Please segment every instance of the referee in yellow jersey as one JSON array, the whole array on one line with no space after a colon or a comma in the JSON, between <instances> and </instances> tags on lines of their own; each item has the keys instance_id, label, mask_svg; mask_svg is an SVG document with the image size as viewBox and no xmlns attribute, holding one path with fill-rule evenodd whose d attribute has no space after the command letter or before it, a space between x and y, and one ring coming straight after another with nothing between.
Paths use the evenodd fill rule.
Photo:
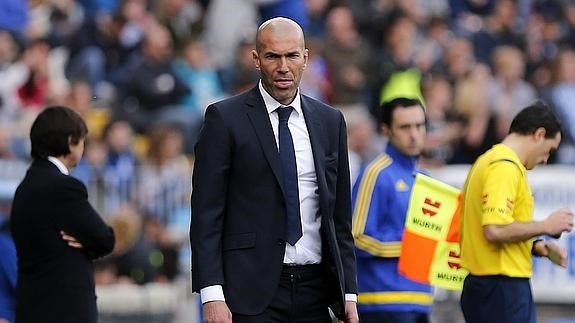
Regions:
<instances>
[{"instance_id":1,"label":"referee in yellow jersey","mask_svg":"<svg viewBox=\"0 0 575 323\"><path fill-rule=\"evenodd\" d=\"M467 323L536 323L536 318L529 278L532 274L532 255L547 257L552 253L559 254L558 265L566 267L566 251L554 242L534 239L541 235L558 236L573 229L573 212L564 208L555 211L542 221L533 221L534 203L526 172L539 164L545 164L553 151L557 149L561 140L560 122L547 105L539 101L519 112L512 122L508 134L501 143L494 146L478 158L470 170L464 185L461 230L461 263L470 273L465 280L461 298L461 307Z\"/></svg>"}]
</instances>

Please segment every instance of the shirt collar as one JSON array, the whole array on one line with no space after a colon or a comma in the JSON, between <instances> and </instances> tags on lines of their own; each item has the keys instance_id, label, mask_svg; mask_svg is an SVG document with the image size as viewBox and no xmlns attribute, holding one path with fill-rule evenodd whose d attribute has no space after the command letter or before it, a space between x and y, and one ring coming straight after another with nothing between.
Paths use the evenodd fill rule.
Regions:
<instances>
[{"instance_id":1,"label":"shirt collar","mask_svg":"<svg viewBox=\"0 0 575 323\"><path fill-rule=\"evenodd\" d=\"M279 106L285 106L272 97L263 87L261 80L260 79L258 86L261 94L265 104L269 115L276 110ZM299 114L297 115L302 115L302 111L300 93L298 88L295 98L289 105Z\"/></svg>"},{"instance_id":2,"label":"shirt collar","mask_svg":"<svg viewBox=\"0 0 575 323\"><path fill-rule=\"evenodd\" d=\"M66 175L69 175L69 171L65 165L58 159L57 158L52 156L48 156L47 159L55 165L60 171L62 173Z\"/></svg>"},{"instance_id":3,"label":"shirt collar","mask_svg":"<svg viewBox=\"0 0 575 323\"><path fill-rule=\"evenodd\" d=\"M524 174L527 170L525 166L521 161L519 157L515 151L510 147L502 143L500 143L495 145L492 147L505 153L506 154L505 158L508 158L514 161L517 166L521 169Z\"/></svg>"},{"instance_id":4,"label":"shirt collar","mask_svg":"<svg viewBox=\"0 0 575 323\"><path fill-rule=\"evenodd\" d=\"M411 169L417 169L417 163L419 156L410 156L406 155L398 150L395 146L390 143L388 143L385 149L385 151L394 161L399 163Z\"/></svg>"}]
</instances>

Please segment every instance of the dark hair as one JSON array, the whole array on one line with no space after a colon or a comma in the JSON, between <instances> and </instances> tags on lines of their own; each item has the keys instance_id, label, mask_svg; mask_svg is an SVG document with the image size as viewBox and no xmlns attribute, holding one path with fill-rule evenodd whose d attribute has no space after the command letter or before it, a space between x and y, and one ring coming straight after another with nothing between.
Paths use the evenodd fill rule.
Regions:
<instances>
[{"instance_id":1,"label":"dark hair","mask_svg":"<svg viewBox=\"0 0 575 323\"><path fill-rule=\"evenodd\" d=\"M390 126L392 122L393 111L394 111L398 108L403 108L415 106L420 106L422 110L424 110L423 105L419 99L411 98L399 97L382 103L380 109L379 113L378 122L380 125L383 124Z\"/></svg>"},{"instance_id":2,"label":"dark hair","mask_svg":"<svg viewBox=\"0 0 575 323\"><path fill-rule=\"evenodd\" d=\"M86 124L79 114L69 108L61 106L52 106L44 109L36 118L32 125L30 133L31 149L31 157L35 159L44 158L51 156L57 157L66 155L70 153L69 146L69 141L74 145L87 136L88 130Z\"/></svg>"},{"instance_id":3,"label":"dark hair","mask_svg":"<svg viewBox=\"0 0 575 323\"><path fill-rule=\"evenodd\" d=\"M536 101L536 102L520 111L515 117L511 123L509 133L514 133L522 135L526 135L533 134L538 128L542 128L546 129L545 138L554 138L559 133L561 133L561 126L560 122L549 106L542 101Z\"/></svg>"}]
</instances>

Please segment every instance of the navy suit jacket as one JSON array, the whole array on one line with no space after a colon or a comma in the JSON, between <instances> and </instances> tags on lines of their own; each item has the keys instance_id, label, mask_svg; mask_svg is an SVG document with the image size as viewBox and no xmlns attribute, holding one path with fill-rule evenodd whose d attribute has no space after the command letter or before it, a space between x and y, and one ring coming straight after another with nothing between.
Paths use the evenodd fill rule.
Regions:
<instances>
[{"instance_id":1,"label":"navy suit jacket","mask_svg":"<svg viewBox=\"0 0 575 323\"><path fill-rule=\"evenodd\" d=\"M262 97L257 86L252 90L209 106L206 111L204 123L195 152L196 157L193 174L192 213L190 236L192 248L192 283L194 292L211 285L222 285L227 303L232 312L248 315L258 314L264 311L271 301L279 282L285 250L285 239L286 211L279 155L271 123ZM325 293L333 298L332 308L337 315L343 315L344 293L357 293L354 246L351 231L350 183L347 147L346 126L341 112L301 94L302 107L311 142L317 179L321 220L322 261L330 281L330 289Z\"/></svg>"},{"instance_id":2,"label":"navy suit jacket","mask_svg":"<svg viewBox=\"0 0 575 323\"><path fill-rule=\"evenodd\" d=\"M46 159L38 159L33 162L25 177L18 187L14 196L11 215L11 229L16 248L18 260L18 273L16 293L16 322L21 323L51 322L58 323L97 323L97 313L93 267L92 260L112 251L115 239L113 230L104 223L88 201L86 188L79 180L61 173L55 165ZM60 229L73 236L83 245L82 249L71 248L61 237Z\"/></svg>"}]
</instances>

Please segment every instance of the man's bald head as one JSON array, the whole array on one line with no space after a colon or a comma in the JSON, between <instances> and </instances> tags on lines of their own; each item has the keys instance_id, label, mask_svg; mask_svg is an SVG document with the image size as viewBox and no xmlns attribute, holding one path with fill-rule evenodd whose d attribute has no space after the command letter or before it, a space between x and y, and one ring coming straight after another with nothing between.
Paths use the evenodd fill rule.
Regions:
<instances>
[{"instance_id":1,"label":"man's bald head","mask_svg":"<svg viewBox=\"0 0 575 323\"><path fill-rule=\"evenodd\" d=\"M280 17L271 19L263 23L258 30L256 40L256 49L252 51L253 62L255 67L260 70L262 87L275 99L282 104L289 105L296 96L303 72L306 66L308 59L308 52L305 48L304 37L302 28L295 22L289 19Z\"/></svg>"},{"instance_id":2,"label":"man's bald head","mask_svg":"<svg viewBox=\"0 0 575 323\"><path fill-rule=\"evenodd\" d=\"M304 34L302 29L300 25L296 22L288 18L282 17L276 17L268 20L262 23L258 29L256 36L256 50L261 53L262 45L262 38L267 34L281 34L296 33L301 40L301 44L302 48L305 48Z\"/></svg>"}]
</instances>

